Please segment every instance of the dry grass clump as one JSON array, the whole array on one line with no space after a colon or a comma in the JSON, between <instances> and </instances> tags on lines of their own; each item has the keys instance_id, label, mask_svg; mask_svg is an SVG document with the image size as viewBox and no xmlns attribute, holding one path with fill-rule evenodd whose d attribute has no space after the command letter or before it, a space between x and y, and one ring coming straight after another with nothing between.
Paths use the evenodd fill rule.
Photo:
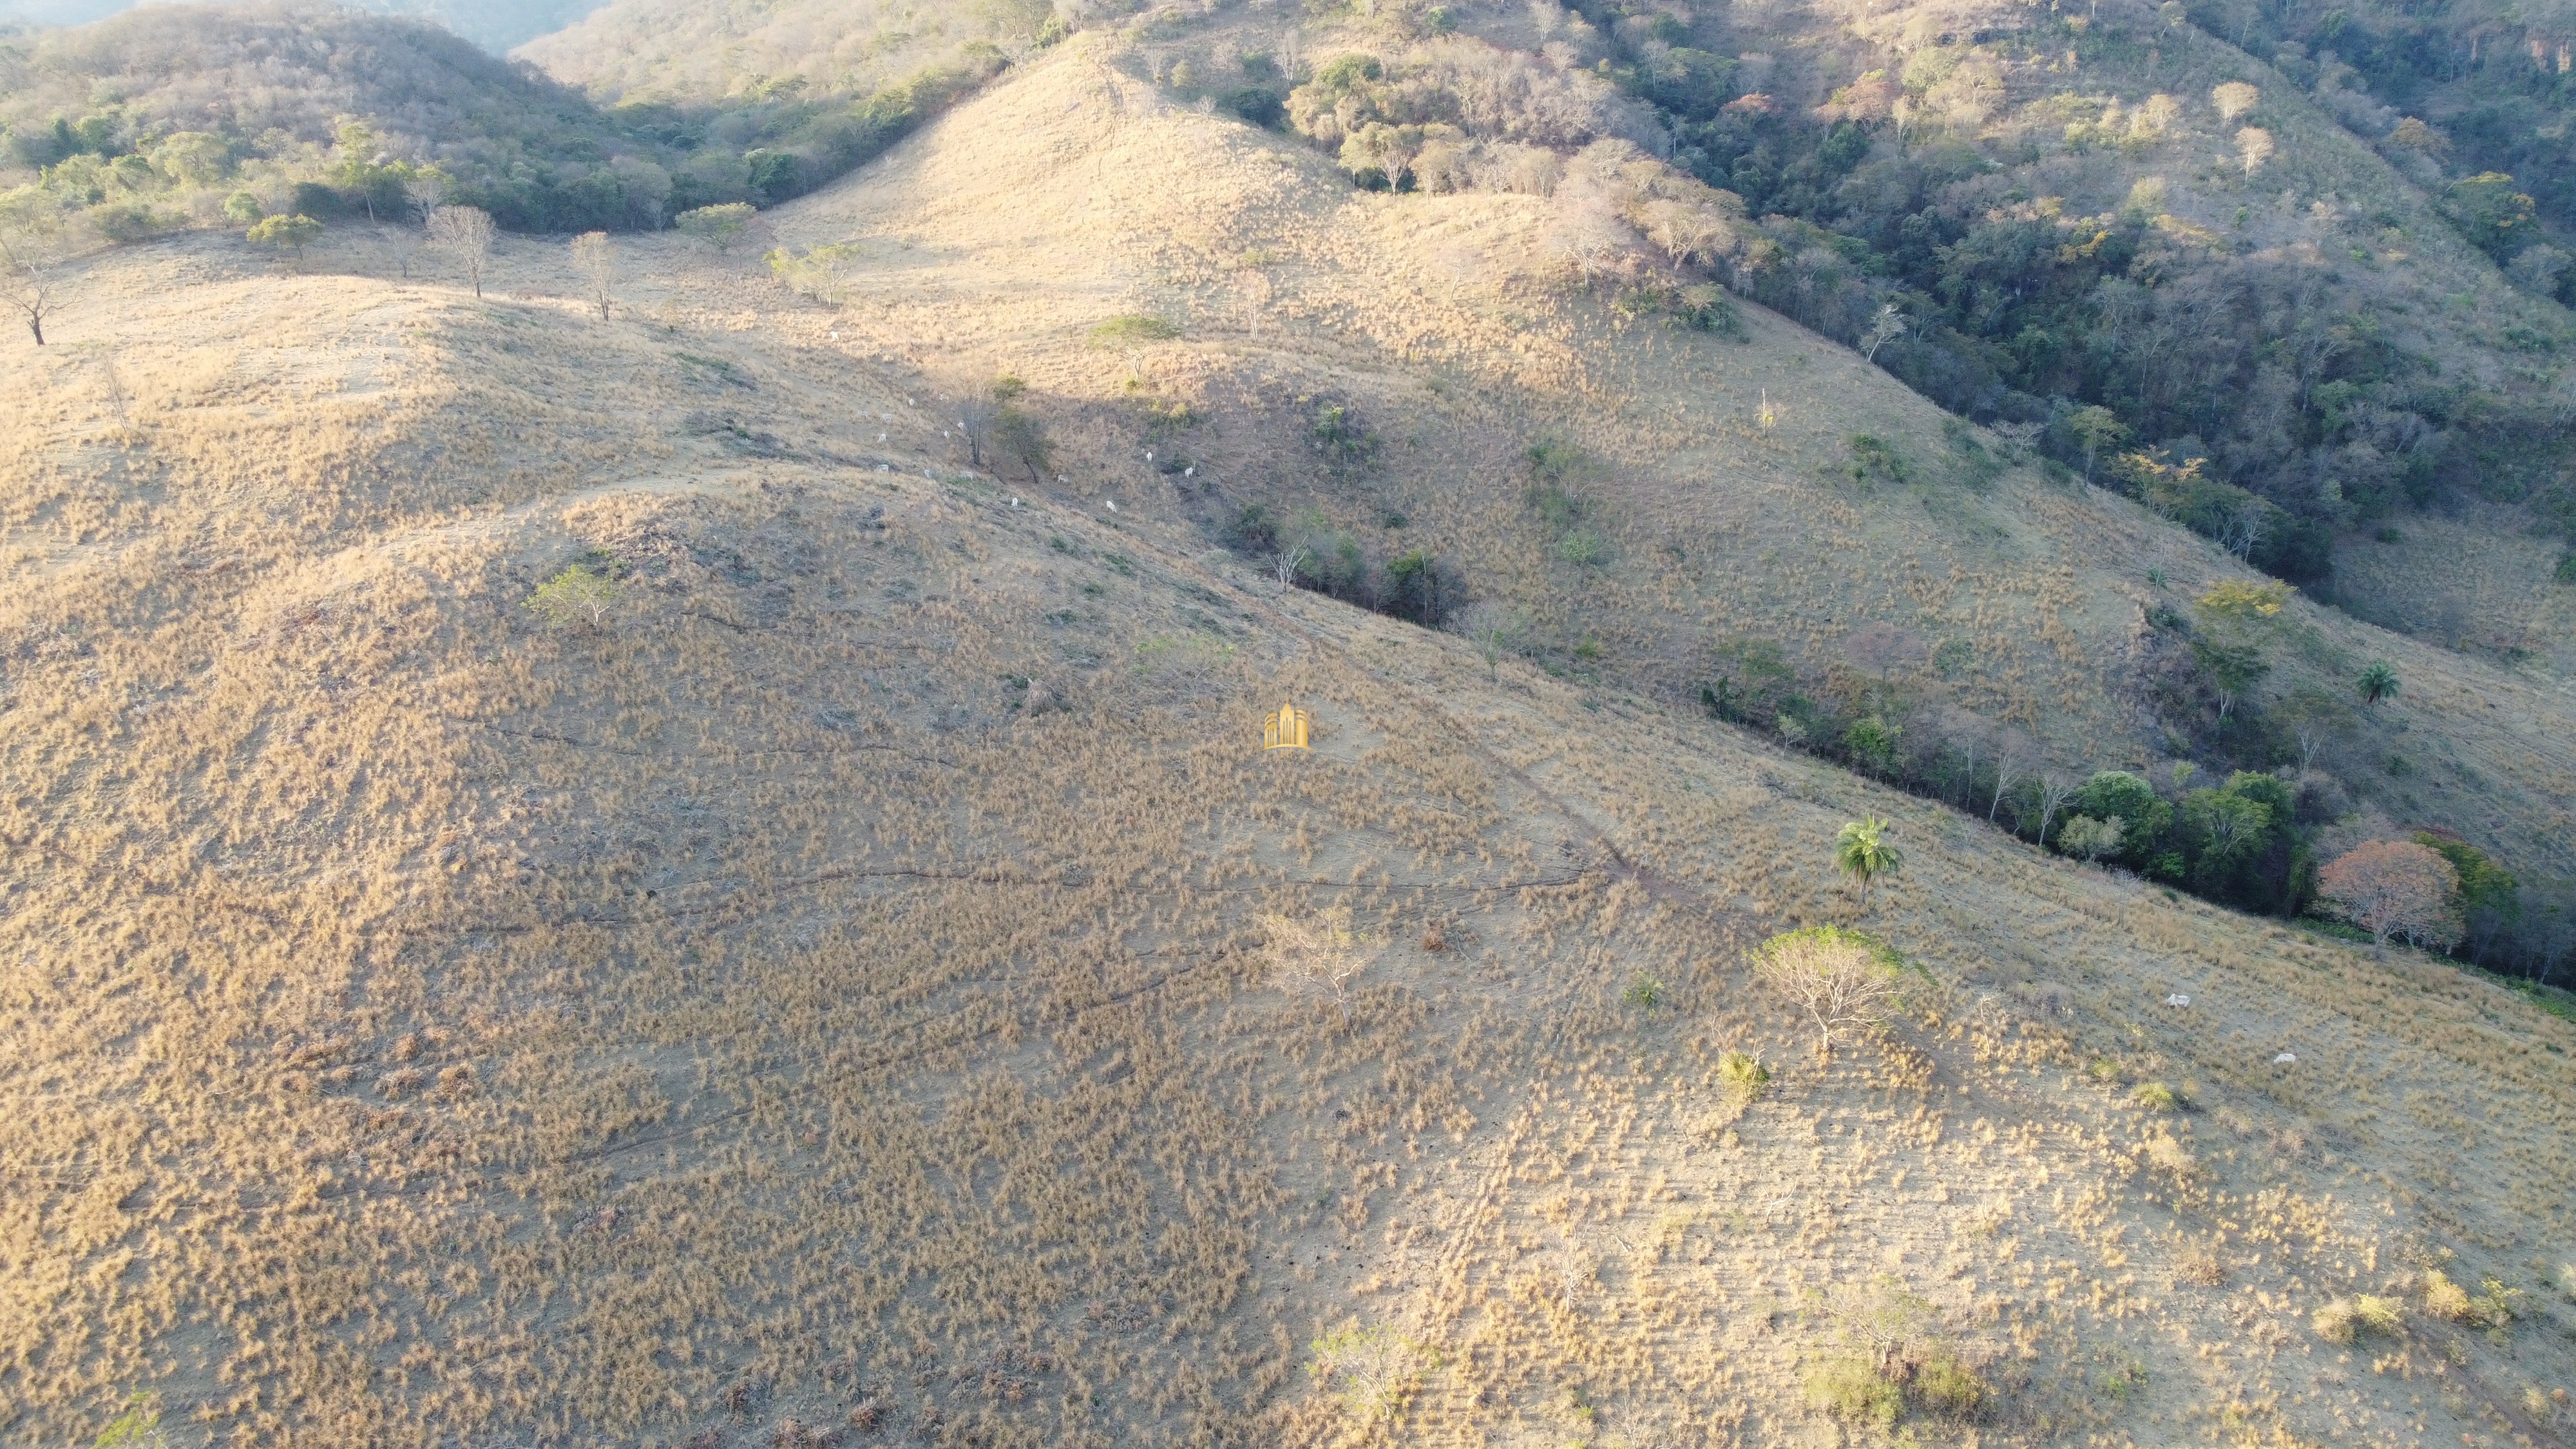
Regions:
<instances>
[{"instance_id":1,"label":"dry grass clump","mask_svg":"<svg viewBox=\"0 0 2576 1449\"><path fill-rule=\"evenodd\" d=\"M1739 1103L1748 1104L1760 1098L1771 1082L1772 1073L1758 1058L1739 1050L1730 1050L1721 1057L1716 1070L1719 1082L1730 1097Z\"/></svg>"},{"instance_id":2,"label":"dry grass clump","mask_svg":"<svg viewBox=\"0 0 2576 1449\"><path fill-rule=\"evenodd\" d=\"M2396 1299L2366 1294L2334 1299L2316 1310L2311 1317L2311 1326L2318 1335L2331 1343L2349 1345L2368 1335L2395 1336L2403 1330L2403 1306Z\"/></svg>"}]
</instances>

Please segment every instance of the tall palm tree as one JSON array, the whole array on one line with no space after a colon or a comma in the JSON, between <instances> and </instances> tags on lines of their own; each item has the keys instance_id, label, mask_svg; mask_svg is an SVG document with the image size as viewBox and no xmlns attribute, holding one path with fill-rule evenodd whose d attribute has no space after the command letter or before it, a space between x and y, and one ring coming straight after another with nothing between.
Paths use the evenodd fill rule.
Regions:
<instances>
[{"instance_id":1,"label":"tall palm tree","mask_svg":"<svg viewBox=\"0 0 2576 1449\"><path fill-rule=\"evenodd\" d=\"M1843 873L1859 882L1862 909L1866 912L1868 889L1876 878L1898 873L1902 867L1902 854L1884 838L1888 823L1870 816L1858 821L1846 822L1836 838L1835 861Z\"/></svg>"}]
</instances>

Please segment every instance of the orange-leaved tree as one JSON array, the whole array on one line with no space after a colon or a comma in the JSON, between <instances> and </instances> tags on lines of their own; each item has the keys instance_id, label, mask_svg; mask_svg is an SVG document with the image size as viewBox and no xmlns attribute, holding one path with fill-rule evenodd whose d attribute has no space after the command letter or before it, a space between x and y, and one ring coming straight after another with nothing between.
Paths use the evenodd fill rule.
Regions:
<instances>
[{"instance_id":1,"label":"orange-leaved tree","mask_svg":"<svg viewBox=\"0 0 2576 1449\"><path fill-rule=\"evenodd\" d=\"M2376 946L2395 936L2425 947L2446 948L2459 939L2458 871L2436 851L2415 842L2375 841L2358 846L2325 867L2318 878L2319 896L2344 918L2371 932Z\"/></svg>"}]
</instances>

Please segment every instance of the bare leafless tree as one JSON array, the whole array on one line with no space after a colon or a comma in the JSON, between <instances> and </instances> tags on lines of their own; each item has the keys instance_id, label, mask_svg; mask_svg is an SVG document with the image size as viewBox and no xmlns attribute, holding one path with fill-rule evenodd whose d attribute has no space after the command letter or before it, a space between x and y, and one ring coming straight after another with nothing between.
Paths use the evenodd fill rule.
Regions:
<instances>
[{"instance_id":1,"label":"bare leafless tree","mask_svg":"<svg viewBox=\"0 0 2576 1449\"><path fill-rule=\"evenodd\" d=\"M2012 782L2019 777L2019 761L2014 739L2007 733L1998 733L1996 744L1995 763L1997 778L1990 804L1988 818L1990 825L1996 821L2001 801L2009 790Z\"/></svg>"},{"instance_id":2,"label":"bare leafless tree","mask_svg":"<svg viewBox=\"0 0 2576 1449\"><path fill-rule=\"evenodd\" d=\"M2247 561L2266 535L2268 521L2263 500L2248 495L2226 518L2221 528L2220 541L2229 552L2241 561Z\"/></svg>"},{"instance_id":3,"label":"bare leafless tree","mask_svg":"<svg viewBox=\"0 0 2576 1449\"><path fill-rule=\"evenodd\" d=\"M1274 563L1274 574L1282 588L1293 587L1298 573L1310 555L1308 548L1301 544L1281 550Z\"/></svg>"},{"instance_id":4,"label":"bare leafless tree","mask_svg":"<svg viewBox=\"0 0 2576 1449\"><path fill-rule=\"evenodd\" d=\"M609 320L611 298L615 277L615 254L608 235L602 231L591 231L578 236L570 243L573 262L583 281L587 298L597 309L603 321Z\"/></svg>"},{"instance_id":5,"label":"bare leafless tree","mask_svg":"<svg viewBox=\"0 0 2576 1449\"><path fill-rule=\"evenodd\" d=\"M2052 771L2040 773L2038 778L2039 790L2040 819L2038 843L2045 847L2049 829L2055 817L2080 789L2079 783L2070 777L2062 777Z\"/></svg>"},{"instance_id":6,"label":"bare leafless tree","mask_svg":"<svg viewBox=\"0 0 2576 1449\"><path fill-rule=\"evenodd\" d=\"M1887 343L1903 335L1911 325L1911 320L1904 316L1895 303L1885 303L1878 311L1859 345L1866 361L1874 362L1876 352Z\"/></svg>"},{"instance_id":7,"label":"bare leafless tree","mask_svg":"<svg viewBox=\"0 0 2576 1449\"><path fill-rule=\"evenodd\" d=\"M981 392L969 392L957 405L957 425L969 448L970 465L979 469L985 466L982 455L990 436L998 405L991 397Z\"/></svg>"},{"instance_id":8,"label":"bare leafless tree","mask_svg":"<svg viewBox=\"0 0 2576 1449\"><path fill-rule=\"evenodd\" d=\"M1288 993L1328 1002L1347 1024L1351 982L1369 967L1376 953L1373 945L1356 932L1349 907L1332 907L1303 920L1273 913L1262 918L1273 983Z\"/></svg>"},{"instance_id":9,"label":"bare leafless tree","mask_svg":"<svg viewBox=\"0 0 2576 1449\"><path fill-rule=\"evenodd\" d=\"M2301 725L2295 732L2295 739L2300 751L2300 770L2304 775L2313 769L2314 760L2321 751L2324 740L2318 729L2310 725Z\"/></svg>"},{"instance_id":10,"label":"bare leafless tree","mask_svg":"<svg viewBox=\"0 0 2576 1449\"><path fill-rule=\"evenodd\" d=\"M1489 667L1489 679L1498 682L1500 657L1516 646L1525 626L1520 610L1496 601L1488 600L1476 603L1452 617L1449 627L1472 643Z\"/></svg>"},{"instance_id":11,"label":"bare leafless tree","mask_svg":"<svg viewBox=\"0 0 2576 1449\"><path fill-rule=\"evenodd\" d=\"M45 345L43 322L56 303L54 268L58 255L53 239L23 232L0 232L0 296L22 316L36 345Z\"/></svg>"},{"instance_id":12,"label":"bare leafless tree","mask_svg":"<svg viewBox=\"0 0 2576 1449\"><path fill-rule=\"evenodd\" d=\"M430 212L427 224L431 245L454 258L465 271L478 298L482 295L482 284L495 232L493 220L484 210L469 206L439 205Z\"/></svg>"},{"instance_id":13,"label":"bare leafless tree","mask_svg":"<svg viewBox=\"0 0 2576 1449\"><path fill-rule=\"evenodd\" d=\"M444 202L447 192L447 183L444 177L434 173L417 174L404 182L402 190L406 207L413 219L423 226L427 226L432 215Z\"/></svg>"}]
</instances>

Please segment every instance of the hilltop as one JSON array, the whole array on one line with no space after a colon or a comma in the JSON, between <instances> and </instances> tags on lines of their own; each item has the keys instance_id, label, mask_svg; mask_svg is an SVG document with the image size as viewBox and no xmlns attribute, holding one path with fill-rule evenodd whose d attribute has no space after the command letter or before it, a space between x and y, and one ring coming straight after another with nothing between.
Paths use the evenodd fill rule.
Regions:
<instances>
[{"instance_id":1,"label":"hilltop","mask_svg":"<svg viewBox=\"0 0 2576 1449\"><path fill-rule=\"evenodd\" d=\"M217 236L171 239L88 261L45 351L19 347L0 386L7 972L0 1427L50 1442L93 1437L135 1389L218 1441L1010 1444L1773 1441L1891 1417L1919 1443L2418 1442L2564 1432L2576 1026L2500 983L2400 950L2375 953L2059 858L1711 717L1695 692L1717 647L1756 634L1817 689L1855 670L1949 710L2022 718L2072 761L2142 736L2110 661L2155 604L2251 574L2130 501L2069 488L1812 333L1745 305L1742 340L1631 314L1554 263L1549 235L1585 193L1356 194L1308 149L1167 96L1086 41L1025 69L841 186L772 214L800 293L671 237L625 241L610 321L588 309L559 245L505 238L484 300L345 231L295 270ZM2339 650L2389 652L2407 691L2357 730L2438 735L2487 785L2499 851L2544 829L2552 702L2494 669L2295 604L2278 671L2331 679ZM1743 960L1771 932L1823 921L1865 926L1920 967L1904 1014L1830 1058ZM1282 584L1242 532L1250 505L1376 569L1419 546L1467 599L1526 611L1505 650ZM1863 915L1826 860L1836 827L1884 816L1909 859ZM1280 925L1356 936L1347 992L1294 992ZM1006 370L1053 466L957 417ZM552 626L530 601L573 566L612 583L599 618ZM1261 754L1260 715L1285 699L1314 711L1311 755ZM1317 1344L1381 1348L1382 1378L1316 1380ZM2491 725L2446 690L2517 701Z\"/></svg>"}]
</instances>

